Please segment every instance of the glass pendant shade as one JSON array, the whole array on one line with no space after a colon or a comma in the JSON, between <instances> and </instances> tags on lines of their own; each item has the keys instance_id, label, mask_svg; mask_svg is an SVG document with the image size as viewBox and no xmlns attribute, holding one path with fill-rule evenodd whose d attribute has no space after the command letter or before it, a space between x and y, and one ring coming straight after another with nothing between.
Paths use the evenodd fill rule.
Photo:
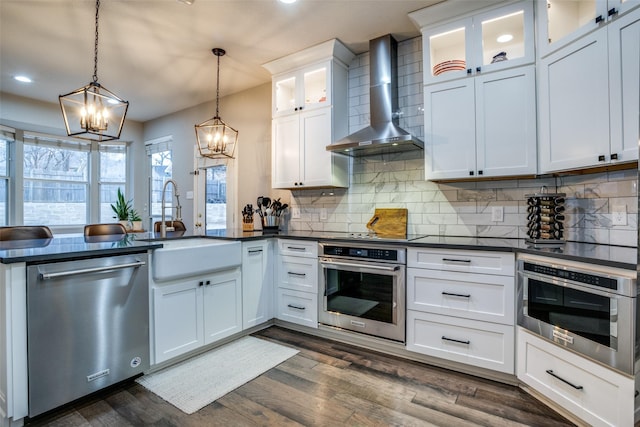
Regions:
<instances>
[{"instance_id":1,"label":"glass pendant shade","mask_svg":"<svg viewBox=\"0 0 640 427\"><path fill-rule=\"evenodd\" d=\"M100 0L96 0L95 21L94 66L93 80L87 85L65 95L59 95L59 101L62 112L66 130L68 135L84 139L98 141L106 141L119 139L123 126L129 103L123 100L99 84L97 75L98 67L98 54L99 14Z\"/></svg>"},{"instance_id":2,"label":"glass pendant shade","mask_svg":"<svg viewBox=\"0 0 640 427\"><path fill-rule=\"evenodd\" d=\"M199 151L201 156L211 158L234 158L238 137L238 131L225 123L221 118L219 114L219 68L220 57L226 53L222 48L215 48L211 50L218 58L216 99L216 115L212 118L195 126L196 137Z\"/></svg>"},{"instance_id":3,"label":"glass pendant shade","mask_svg":"<svg viewBox=\"0 0 640 427\"><path fill-rule=\"evenodd\" d=\"M196 134L200 155L204 157L215 158L227 157L228 158L234 158L235 150L237 143L238 131L231 127L225 124L221 117L215 117L195 126Z\"/></svg>"},{"instance_id":4,"label":"glass pendant shade","mask_svg":"<svg viewBox=\"0 0 640 427\"><path fill-rule=\"evenodd\" d=\"M118 139L121 133L129 103L123 100L96 82L92 82L87 85L59 98L66 129L68 135L90 140L103 141Z\"/></svg>"}]
</instances>

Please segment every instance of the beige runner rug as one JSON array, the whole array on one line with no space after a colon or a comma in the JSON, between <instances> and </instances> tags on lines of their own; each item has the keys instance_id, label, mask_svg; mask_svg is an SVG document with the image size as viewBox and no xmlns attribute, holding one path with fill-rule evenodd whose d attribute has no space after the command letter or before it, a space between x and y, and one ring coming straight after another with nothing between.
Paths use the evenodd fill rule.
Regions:
<instances>
[{"instance_id":1,"label":"beige runner rug","mask_svg":"<svg viewBox=\"0 0 640 427\"><path fill-rule=\"evenodd\" d=\"M298 353L298 350L251 336L247 336L213 350L157 372L140 377L135 381L186 413L191 414L283 362Z\"/></svg>"}]
</instances>

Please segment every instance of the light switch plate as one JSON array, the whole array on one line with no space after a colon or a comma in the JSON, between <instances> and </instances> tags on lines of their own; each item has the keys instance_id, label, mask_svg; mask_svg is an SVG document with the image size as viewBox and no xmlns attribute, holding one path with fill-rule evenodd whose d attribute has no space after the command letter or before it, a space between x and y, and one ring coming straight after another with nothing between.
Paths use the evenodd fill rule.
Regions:
<instances>
[{"instance_id":1,"label":"light switch plate","mask_svg":"<svg viewBox=\"0 0 640 427\"><path fill-rule=\"evenodd\" d=\"M503 222L504 220L504 208L501 206L496 206L492 207L492 221L495 222Z\"/></svg>"},{"instance_id":2,"label":"light switch plate","mask_svg":"<svg viewBox=\"0 0 640 427\"><path fill-rule=\"evenodd\" d=\"M320 211L320 220L327 220L327 209L325 208L321 208Z\"/></svg>"},{"instance_id":3,"label":"light switch plate","mask_svg":"<svg viewBox=\"0 0 640 427\"><path fill-rule=\"evenodd\" d=\"M299 219L301 214L300 209L299 207L293 207L291 211L291 218L294 219Z\"/></svg>"},{"instance_id":4,"label":"light switch plate","mask_svg":"<svg viewBox=\"0 0 640 427\"><path fill-rule=\"evenodd\" d=\"M625 226L627 225L627 216L626 205L614 205L612 213L612 225L616 225Z\"/></svg>"}]
</instances>

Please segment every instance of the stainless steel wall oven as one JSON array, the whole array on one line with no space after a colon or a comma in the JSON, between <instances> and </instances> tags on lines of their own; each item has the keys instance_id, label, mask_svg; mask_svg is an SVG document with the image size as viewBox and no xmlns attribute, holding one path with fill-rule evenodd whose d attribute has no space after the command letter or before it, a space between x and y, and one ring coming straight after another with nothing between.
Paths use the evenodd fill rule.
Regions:
<instances>
[{"instance_id":1,"label":"stainless steel wall oven","mask_svg":"<svg viewBox=\"0 0 640 427\"><path fill-rule=\"evenodd\" d=\"M635 375L639 352L637 280L636 272L602 266L543 257L523 256L518 260L518 292L519 296L518 325L560 345L629 375Z\"/></svg>"},{"instance_id":2,"label":"stainless steel wall oven","mask_svg":"<svg viewBox=\"0 0 640 427\"><path fill-rule=\"evenodd\" d=\"M320 243L320 261L321 269L319 322L326 325L401 342L405 342L405 295L406 249L399 247L371 244Z\"/></svg>"}]
</instances>

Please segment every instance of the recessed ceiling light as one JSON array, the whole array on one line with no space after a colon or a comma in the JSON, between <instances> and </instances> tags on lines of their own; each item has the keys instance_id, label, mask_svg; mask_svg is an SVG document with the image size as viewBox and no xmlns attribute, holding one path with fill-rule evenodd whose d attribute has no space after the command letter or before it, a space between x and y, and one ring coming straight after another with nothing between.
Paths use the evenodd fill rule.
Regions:
<instances>
[{"instance_id":1,"label":"recessed ceiling light","mask_svg":"<svg viewBox=\"0 0 640 427\"><path fill-rule=\"evenodd\" d=\"M505 43L510 41L513 39L513 35L509 34L504 34L497 37L497 42L501 43Z\"/></svg>"},{"instance_id":2,"label":"recessed ceiling light","mask_svg":"<svg viewBox=\"0 0 640 427\"><path fill-rule=\"evenodd\" d=\"M196 0L177 0L177 1L188 5L192 5L195 1Z\"/></svg>"},{"instance_id":3,"label":"recessed ceiling light","mask_svg":"<svg viewBox=\"0 0 640 427\"><path fill-rule=\"evenodd\" d=\"M281 2L287 4L295 3L298 0L278 0Z\"/></svg>"},{"instance_id":4,"label":"recessed ceiling light","mask_svg":"<svg viewBox=\"0 0 640 427\"><path fill-rule=\"evenodd\" d=\"M15 81L16 80L23 83L31 83L32 81L32 79L26 76L22 75L18 75L14 76Z\"/></svg>"}]
</instances>

